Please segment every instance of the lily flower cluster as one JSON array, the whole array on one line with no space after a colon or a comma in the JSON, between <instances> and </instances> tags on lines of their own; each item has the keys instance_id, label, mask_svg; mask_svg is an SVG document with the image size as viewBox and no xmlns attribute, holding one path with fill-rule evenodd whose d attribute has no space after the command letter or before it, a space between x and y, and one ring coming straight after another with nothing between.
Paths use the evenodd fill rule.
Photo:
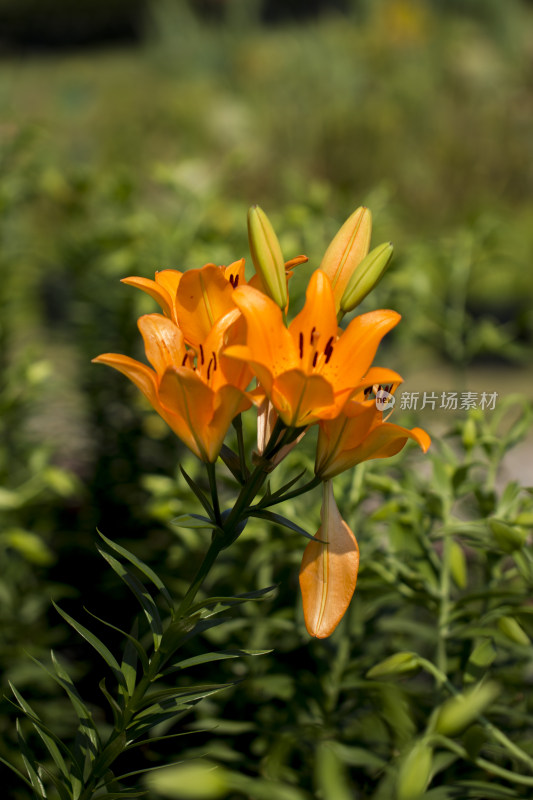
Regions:
<instances>
[{"instance_id":1,"label":"lily flower cluster","mask_svg":"<svg viewBox=\"0 0 533 800\"><path fill-rule=\"evenodd\" d=\"M309 633L320 638L330 635L346 611L356 585L359 557L356 538L341 516L333 497L332 478L362 461L394 455L412 438L425 452L431 443L428 434L419 428L407 429L391 423L375 396L384 388L390 397L403 379L393 370L371 366L381 340L401 319L393 310L377 310L355 316L344 329L339 324L344 315L354 310L383 276L392 256L392 246L386 243L369 252L372 216L367 208L358 208L346 221L329 246L318 269L310 274L304 308L289 321L289 285L293 268L309 260L302 255L285 262L277 236L266 214L256 205L248 213L249 242L255 273L247 282L244 257L225 267L210 264L183 272L171 269L156 272L154 280L132 276L122 281L151 295L163 312L144 315L137 321L150 367L125 355L106 353L93 360L116 368L133 382L181 440L207 466L213 497L217 494L213 467L220 455L231 468L231 456L239 466L233 470L242 485L235 508L221 514L217 497L213 504L213 531L232 542L255 509L265 515L266 501L251 505L266 477L313 424L319 426L314 478L304 489L323 485L322 525L305 549L300 574L305 622ZM254 472L249 473L242 447L230 456L223 442L231 425L252 405L257 407L257 447ZM274 498L276 504L290 495L282 490Z\"/></svg>"}]
</instances>

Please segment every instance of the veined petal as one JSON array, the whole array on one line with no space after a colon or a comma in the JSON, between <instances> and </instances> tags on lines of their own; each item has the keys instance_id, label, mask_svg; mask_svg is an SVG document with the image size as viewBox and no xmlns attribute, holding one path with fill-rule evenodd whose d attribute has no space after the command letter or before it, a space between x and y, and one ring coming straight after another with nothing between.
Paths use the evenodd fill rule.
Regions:
<instances>
[{"instance_id":1,"label":"veined petal","mask_svg":"<svg viewBox=\"0 0 533 800\"><path fill-rule=\"evenodd\" d=\"M170 367L164 374L159 387L159 398L163 408L179 414L184 419L201 455L202 460L209 461L205 439L207 428L212 419L213 411L214 393L193 370L185 368L176 368Z\"/></svg>"},{"instance_id":2,"label":"veined petal","mask_svg":"<svg viewBox=\"0 0 533 800\"><path fill-rule=\"evenodd\" d=\"M333 346L331 356L328 363L323 366L321 373L334 385L337 393L354 386L368 372L382 337L397 324L401 317L397 312L390 310L377 310L359 316L352 320Z\"/></svg>"},{"instance_id":3,"label":"veined petal","mask_svg":"<svg viewBox=\"0 0 533 800\"><path fill-rule=\"evenodd\" d=\"M172 318L177 324L176 298L178 286L183 273L180 271L172 269L167 269L155 272L155 282L167 291L169 296L172 308Z\"/></svg>"},{"instance_id":4,"label":"veined petal","mask_svg":"<svg viewBox=\"0 0 533 800\"><path fill-rule=\"evenodd\" d=\"M330 459L325 469L319 472L321 476L325 481L361 462L372 459L385 458L395 455L402 450L409 438L415 440L425 453L432 442L428 434L420 428L407 429L390 423L379 423L359 443L350 448L348 440L345 448L341 450L334 459Z\"/></svg>"},{"instance_id":5,"label":"veined petal","mask_svg":"<svg viewBox=\"0 0 533 800\"><path fill-rule=\"evenodd\" d=\"M158 314L151 314L140 317L138 321L138 327L144 340L146 356L160 378L169 366L182 366L187 353L184 342L183 335L177 325L165 316Z\"/></svg>"},{"instance_id":6,"label":"veined petal","mask_svg":"<svg viewBox=\"0 0 533 800\"><path fill-rule=\"evenodd\" d=\"M205 340L214 324L229 311L235 307L232 299L233 289L231 283L224 276L223 270L214 265L206 265L202 268L189 270L183 274L178 286L176 303L178 322L186 340L196 347Z\"/></svg>"},{"instance_id":7,"label":"veined petal","mask_svg":"<svg viewBox=\"0 0 533 800\"><path fill-rule=\"evenodd\" d=\"M224 385L215 393L214 402L214 412L210 423L207 428L205 438L209 461L215 461L220 451L225 437L231 423L235 416L251 407L251 402L244 393L234 386L230 385Z\"/></svg>"},{"instance_id":8,"label":"veined petal","mask_svg":"<svg viewBox=\"0 0 533 800\"><path fill-rule=\"evenodd\" d=\"M133 286L140 289L155 299L158 303L166 316L172 318L173 312L173 302L171 297L165 286L153 280L135 276L131 276L120 280L125 284Z\"/></svg>"},{"instance_id":9,"label":"veined petal","mask_svg":"<svg viewBox=\"0 0 533 800\"><path fill-rule=\"evenodd\" d=\"M356 585L359 563L359 550L354 534L341 517L335 502L331 482L327 481L324 487L324 499L322 511L323 522L316 535L316 539L321 539L326 542L311 541L305 549L300 570L299 579L303 602L305 624L309 634L318 638L325 638L332 633L342 618L351 600Z\"/></svg>"},{"instance_id":10,"label":"veined petal","mask_svg":"<svg viewBox=\"0 0 533 800\"><path fill-rule=\"evenodd\" d=\"M272 389L271 399L281 418L287 426L296 427L305 426L317 421L321 416L321 412L325 409L330 409L334 403L333 388L321 375L309 375L299 369L293 369L276 377Z\"/></svg>"},{"instance_id":11,"label":"veined petal","mask_svg":"<svg viewBox=\"0 0 533 800\"><path fill-rule=\"evenodd\" d=\"M314 357L317 352L321 356L325 353L328 344L333 343L337 336L337 321L334 296L330 281L326 274L320 270L316 270L311 276L306 293L306 301L303 308L292 321L288 327L300 357L300 365L310 372L319 362Z\"/></svg>"},{"instance_id":12,"label":"veined petal","mask_svg":"<svg viewBox=\"0 0 533 800\"><path fill-rule=\"evenodd\" d=\"M124 355L112 353L105 353L91 360L94 363L101 363L110 366L126 375L143 393L154 407L158 407L157 392L157 380L156 373L144 364L134 359Z\"/></svg>"},{"instance_id":13,"label":"veined petal","mask_svg":"<svg viewBox=\"0 0 533 800\"><path fill-rule=\"evenodd\" d=\"M265 365L272 374L276 375L299 366L299 359L292 337L284 324L281 310L273 300L261 292L248 285L237 289L233 293L233 299L245 318L247 326L246 343L252 355L252 361Z\"/></svg>"},{"instance_id":14,"label":"veined petal","mask_svg":"<svg viewBox=\"0 0 533 800\"><path fill-rule=\"evenodd\" d=\"M359 445L369 433L372 427L381 416L374 404L352 402L345 405L349 406L350 416L343 412L333 419L320 421L315 466L315 473L321 476L328 475L333 465L337 464L338 459L342 459L346 451Z\"/></svg>"},{"instance_id":15,"label":"veined petal","mask_svg":"<svg viewBox=\"0 0 533 800\"><path fill-rule=\"evenodd\" d=\"M254 360L254 353L251 348L243 345L233 345L224 350L224 356L228 359L233 359L239 362L243 365L247 365L256 377L265 393L270 394L274 378L272 373L269 367L261 362Z\"/></svg>"}]
</instances>

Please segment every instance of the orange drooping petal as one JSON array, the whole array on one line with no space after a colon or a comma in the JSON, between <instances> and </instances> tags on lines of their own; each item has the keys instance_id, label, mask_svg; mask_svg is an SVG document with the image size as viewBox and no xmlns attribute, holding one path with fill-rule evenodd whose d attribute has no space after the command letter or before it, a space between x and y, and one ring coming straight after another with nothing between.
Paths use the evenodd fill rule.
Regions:
<instances>
[{"instance_id":1,"label":"orange drooping petal","mask_svg":"<svg viewBox=\"0 0 533 800\"><path fill-rule=\"evenodd\" d=\"M135 276L131 276L120 280L125 284L133 286L140 289L155 299L158 303L167 317L173 318L173 302L171 297L165 286L153 280Z\"/></svg>"},{"instance_id":2,"label":"orange drooping petal","mask_svg":"<svg viewBox=\"0 0 533 800\"><path fill-rule=\"evenodd\" d=\"M183 274L178 286L176 303L178 322L186 340L196 348L205 340L214 324L229 311L235 307L232 299L233 289L231 283L224 277L224 271L214 265L208 264L201 268L189 270Z\"/></svg>"},{"instance_id":3,"label":"orange drooping petal","mask_svg":"<svg viewBox=\"0 0 533 800\"><path fill-rule=\"evenodd\" d=\"M160 378L169 366L182 366L187 356L183 335L177 325L169 319L159 314L151 314L140 317L138 321L138 327L144 340L146 356Z\"/></svg>"},{"instance_id":4,"label":"orange drooping petal","mask_svg":"<svg viewBox=\"0 0 533 800\"><path fill-rule=\"evenodd\" d=\"M323 411L333 406L334 400L333 390L330 384L320 375L308 375L300 369L292 369L275 378L272 390L272 401L284 423L290 427L301 427L311 424L319 419Z\"/></svg>"},{"instance_id":5,"label":"orange drooping petal","mask_svg":"<svg viewBox=\"0 0 533 800\"><path fill-rule=\"evenodd\" d=\"M299 580L302 595L305 624L309 635L324 639L334 631L348 607L355 589L359 564L359 550L354 534L341 517L335 502L331 481L324 483L324 497L322 511L322 524L317 533L315 538L323 541L311 541L305 549L300 570Z\"/></svg>"},{"instance_id":6,"label":"orange drooping petal","mask_svg":"<svg viewBox=\"0 0 533 800\"><path fill-rule=\"evenodd\" d=\"M148 400L154 407L158 405L157 396L157 378L155 372L144 364L133 359L127 356L114 353L106 353L92 359L92 363L101 363L112 367L125 375L138 387Z\"/></svg>"}]
</instances>

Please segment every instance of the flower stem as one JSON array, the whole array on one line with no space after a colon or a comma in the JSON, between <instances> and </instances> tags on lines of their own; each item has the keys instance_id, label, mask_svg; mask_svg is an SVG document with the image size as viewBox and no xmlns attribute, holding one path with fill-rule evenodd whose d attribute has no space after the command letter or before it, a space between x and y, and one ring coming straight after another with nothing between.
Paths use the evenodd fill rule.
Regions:
<instances>
[{"instance_id":1,"label":"flower stem","mask_svg":"<svg viewBox=\"0 0 533 800\"><path fill-rule=\"evenodd\" d=\"M215 520L218 525L221 525L221 516L217 485L216 480L215 464L211 462L206 462L206 468L208 476L212 502L214 515L215 515Z\"/></svg>"}]
</instances>

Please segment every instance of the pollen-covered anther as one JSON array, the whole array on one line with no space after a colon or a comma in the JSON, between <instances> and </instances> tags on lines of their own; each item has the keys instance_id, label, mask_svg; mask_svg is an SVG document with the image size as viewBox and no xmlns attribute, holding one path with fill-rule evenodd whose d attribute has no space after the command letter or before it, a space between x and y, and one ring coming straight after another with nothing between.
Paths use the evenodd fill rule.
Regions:
<instances>
[{"instance_id":1,"label":"pollen-covered anther","mask_svg":"<svg viewBox=\"0 0 533 800\"><path fill-rule=\"evenodd\" d=\"M325 360L326 365L329 361L333 352L333 346L334 338L332 335L328 340L324 350Z\"/></svg>"}]
</instances>

